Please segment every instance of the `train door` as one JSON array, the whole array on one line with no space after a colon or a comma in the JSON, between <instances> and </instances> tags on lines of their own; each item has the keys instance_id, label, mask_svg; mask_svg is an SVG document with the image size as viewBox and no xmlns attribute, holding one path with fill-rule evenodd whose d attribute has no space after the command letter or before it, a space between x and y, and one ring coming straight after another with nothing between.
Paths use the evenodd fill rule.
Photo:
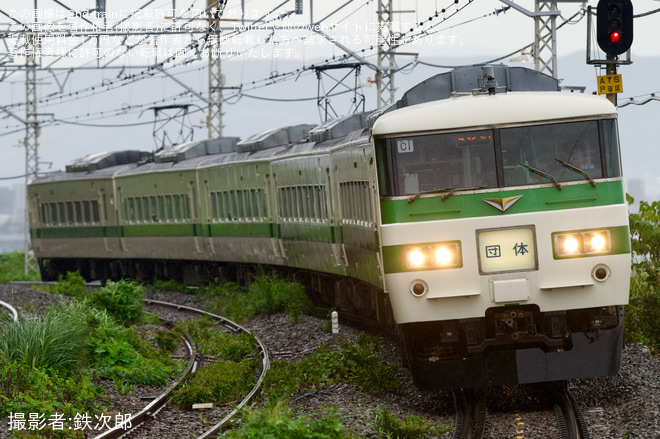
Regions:
<instances>
[{"instance_id":1,"label":"train door","mask_svg":"<svg viewBox=\"0 0 660 439\"><path fill-rule=\"evenodd\" d=\"M216 212L219 201L217 195L212 193L209 187L208 179L204 181L206 213L200 220L201 230L206 253L212 256L216 254L213 243L213 238L210 232L210 225L217 212ZM189 197L192 197L192 186L193 182L190 182L191 187L189 190Z\"/></svg>"},{"instance_id":2,"label":"train door","mask_svg":"<svg viewBox=\"0 0 660 439\"><path fill-rule=\"evenodd\" d=\"M279 259L286 259L286 254L283 241L282 242L280 224L282 223L281 208L278 201L278 190L276 174L272 173L272 166L271 168L271 173L266 174L267 194L269 215L268 216L271 227L270 233L271 239L271 246L275 256ZM273 177L271 180L271 174Z\"/></svg>"},{"instance_id":3,"label":"train door","mask_svg":"<svg viewBox=\"0 0 660 439\"><path fill-rule=\"evenodd\" d=\"M117 237L118 235L119 252L128 252L124 236L124 228L121 221L126 220L126 212L121 187L117 187L117 195L113 201L112 195L110 198L110 204L114 206L115 218L118 232Z\"/></svg>"},{"instance_id":4,"label":"train door","mask_svg":"<svg viewBox=\"0 0 660 439\"><path fill-rule=\"evenodd\" d=\"M326 174L325 178L326 182L325 186L327 189L327 210L329 214L330 227L333 231L333 241L332 246L336 265L342 267L345 272L346 258L343 246L343 240L341 228L341 213L339 199L339 185L337 175L337 165L334 165L334 172L335 174L333 178L330 166L325 168Z\"/></svg>"},{"instance_id":5,"label":"train door","mask_svg":"<svg viewBox=\"0 0 660 439\"><path fill-rule=\"evenodd\" d=\"M111 242L112 236L109 232L111 229L110 225L108 221L108 214L109 210L108 199L105 189L101 188L98 192L99 218L99 223L102 229L102 233L105 250L108 252L113 252L113 246Z\"/></svg>"},{"instance_id":6,"label":"train door","mask_svg":"<svg viewBox=\"0 0 660 439\"><path fill-rule=\"evenodd\" d=\"M194 183L192 180L189 184L189 196L191 200L190 205L190 215L192 223L194 242L197 253L203 253L205 248L202 230L201 217L199 213L199 208L200 204L197 198L197 191Z\"/></svg>"}]
</instances>

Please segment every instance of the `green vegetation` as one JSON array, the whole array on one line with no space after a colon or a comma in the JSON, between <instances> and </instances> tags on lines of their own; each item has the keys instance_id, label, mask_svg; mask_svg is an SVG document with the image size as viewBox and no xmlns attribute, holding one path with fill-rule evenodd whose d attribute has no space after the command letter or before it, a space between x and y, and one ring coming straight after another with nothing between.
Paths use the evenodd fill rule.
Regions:
<instances>
[{"instance_id":1,"label":"green vegetation","mask_svg":"<svg viewBox=\"0 0 660 439\"><path fill-rule=\"evenodd\" d=\"M452 430L452 427L427 423L424 419L416 416L406 417L402 420L393 416L384 409L380 408L376 411L374 422L379 439L410 439L434 437Z\"/></svg>"},{"instance_id":2,"label":"green vegetation","mask_svg":"<svg viewBox=\"0 0 660 439\"><path fill-rule=\"evenodd\" d=\"M172 396L172 401L180 407L190 409L193 404L211 402L218 404L226 404L240 402L256 383L255 370L257 364L253 361L245 361L238 363L227 361L221 361L203 367L194 374L185 386L178 389Z\"/></svg>"},{"instance_id":3,"label":"green vegetation","mask_svg":"<svg viewBox=\"0 0 660 439\"><path fill-rule=\"evenodd\" d=\"M255 345L255 341L253 337L245 333L234 336L218 329L218 324L207 317L203 317L192 321L178 323L178 327L184 330L193 337L199 347L200 353L223 360L230 361L239 362L246 358L254 353Z\"/></svg>"},{"instance_id":4,"label":"green vegetation","mask_svg":"<svg viewBox=\"0 0 660 439\"><path fill-rule=\"evenodd\" d=\"M113 380L115 384L130 385L139 384L160 386L166 384L173 373L181 370L181 363L174 362L169 356L168 352L155 349L147 342L138 337L133 328L125 328L117 325L113 322L107 325L101 325L95 328L89 337L91 364L100 378Z\"/></svg>"},{"instance_id":5,"label":"green vegetation","mask_svg":"<svg viewBox=\"0 0 660 439\"><path fill-rule=\"evenodd\" d=\"M288 281L276 275L269 276L262 275L255 275L252 283L247 291L243 288L233 283L225 283L218 286L207 286L202 289L202 294L214 298L210 307L210 311L240 322L245 321L258 314L269 314L283 312L290 314L292 321L297 321L300 315L311 308L311 304L303 288L299 283Z\"/></svg>"},{"instance_id":6,"label":"green vegetation","mask_svg":"<svg viewBox=\"0 0 660 439\"><path fill-rule=\"evenodd\" d=\"M117 322L126 326L140 322L144 320L143 302L144 290L142 286L126 281L121 280L116 282L108 282L104 288L95 291L91 293L91 300L94 305L109 312Z\"/></svg>"},{"instance_id":7,"label":"green vegetation","mask_svg":"<svg viewBox=\"0 0 660 439\"><path fill-rule=\"evenodd\" d=\"M271 363L271 369L266 377L264 386L267 397L277 400L287 395L307 389L313 389L341 382L354 383L366 392L377 395L398 389L399 383L396 377L396 366L390 366L383 362L377 352L378 344L375 338L362 334L356 342L346 341L341 340L324 344L307 358L297 363L278 361Z\"/></svg>"},{"instance_id":8,"label":"green vegetation","mask_svg":"<svg viewBox=\"0 0 660 439\"><path fill-rule=\"evenodd\" d=\"M630 290L630 302L626 309L625 326L625 334L629 340L642 343L656 350L660 349L660 202L649 203L641 201L638 213L630 214L630 220L632 249L634 254ZM631 205L635 200L628 195L628 201Z\"/></svg>"},{"instance_id":9,"label":"green vegetation","mask_svg":"<svg viewBox=\"0 0 660 439\"><path fill-rule=\"evenodd\" d=\"M177 291L183 293L188 292L188 288L184 285L179 283L174 280L164 280L154 279L149 287L154 291Z\"/></svg>"},{"instance_id":10,"label":"green vegetation","mask_svg":"<svg viewBox=\"0 0 660 439\"><path fill-rule=\"evenodd\" d=\"M301 417L294 417L286 402L280 401L272 409L255 409L243 411L243 421L238 429L229 431L224 435L229 438L240 439L280 438L285 439L339 439L351 437L349 433L345 432L336 416L335 411L328 410L324 413L315 413L315 418Z\"/></svg>"},{"instance_id":11,"label":"green vegetation","mask_svg":"<svg viewBox=\"0 0 660 439\"><path fill-rule=\"evenodd\" d=\"M4 284L13 281L36 281L40 280L40 275L38 272L31 270L25 276L25 268L24 261L25 255L23 251L13 251L15 252L0 253L0 283Z\"/></svg>"},{"instance_id":12,"label":"green vegetation","mask_svg":"<svg viewBox=\"0 0 660 439\"><path fill-rule=\"evenodd\" d=\"M66 276L59 275L58 279L58 283L53 285L48 285L41 287L46 291L55 294L79 298L83 298L87 296L87 292L84 278L77 272L67 272Z\"/></svg>"},{"instance_id":13,"label":"green vegetation","mask_svg":"<svg viewBox=\"0 0 660 439\"><path fill-rule=\"evenodd\" d=\"M128 393L136 384L163 385L175 373L181 369L181 364L172 360L168 353L178 345L178 332L161 330L156 331L123 325L144 320L141 298L142 288L123 282L111 284L102 290L88 294L78 273L70 273L60 283L52 287L52 292L75 296L77 300L63 302L36 319L22 319L16 322L6 319L0 320L0 416L5 417L13 413L36 413L48 420L56 414L75 421L77 415L88 414L94 421L94 416L103 413L104 387L93 385L93 379L103 378L113 380L120 393ZM54 431L47 423L44 429L39 431L39 437L82 437L82 431L68 428L73 423L64 421L64 430Z\"/></svg>"},{"instance_id":14,"label":"green vegetation","mask_svg":"<svg viewBox=\"0 0 660 439\"><path fill-rule=\"evenodd\" d=\"M86 314L78 312L84 309L86 305L73 302L48 311L43 317L36 319L23 319L17 322L5 322L0 325L0 416L5 417L12 413L41 413L47 419L55 413L63 414L65 418L73 418L78 413L102 413L102 408L98 403L103 397L103 389L92 384L91 371L85 368L87 361L87 334L89 330ZM53 433L47 426L40 437Z\"/></svg>"},{"instance_id":15,"label":"green vegetation","mask_svg":"<svg viewBox=\"0 0 660 439\"><path fill-rule=\"evenodd\" d=\"M81 353L84 349L87 328L80 316L73 313L64 313L51 311L42 317L34 319L22 319L16 322L6 322L0 329L0 361L7 363L20 363L32 369L53 369L62 374L66 375L81 364Z\"/></svg>"},{"instance_id":16,"label":"green vegetation","mask_svg":"<svg viewBox=\"0 0 660 439\"><path fill-rule=\"evenodd\" d=\"M256 371L259 365L254 356L256 342L252 336L244 333L234 336L220 330L217 323L206 317L191 321L178 323L178 328L185 330L192 336L199 348L200 353L215 358L217 362L202 368L194 374L184 387L178 389L172 397L175 404L188 409L195 403L211 402L223 404L239 401L249 392L256 382Z\"/></svg>"}]
</instances>

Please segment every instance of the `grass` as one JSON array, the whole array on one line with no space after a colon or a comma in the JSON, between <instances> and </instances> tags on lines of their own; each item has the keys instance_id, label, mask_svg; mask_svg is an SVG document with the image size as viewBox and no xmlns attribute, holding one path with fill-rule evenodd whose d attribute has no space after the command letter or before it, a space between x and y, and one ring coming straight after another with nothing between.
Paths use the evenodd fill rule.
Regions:
<instances>
[{"instance_id":1,"label":"grass","mask_svg":"<svg viewBox=\"0 0 660 439\"><path fill-rule=\"evenodd\" d=\"M426 422L424 419L417 416L405 417L401 419L392 415L386 410L379 407L376 411L374 418L374 425L379 439L411 439L435 437L452 430L452 427L430 423Z\"/></svg>"},{"instance_id":2,"label":"grass","mask_svg":"<svg viewBox=\"0 0 660 439\"><path fill-rule=\"evenodd\" d=\"M189 322L179 322L177 327L188 332L192 336L199 348L200 353L217 358L221 360L239 362L253 354L256 344L254 338L250 335L243 333L233 336L225 332L218 329L217 323L206 317L202 317Z\"/></svg>"},{"instance_id":3,"label":"grass","mask_svg":"<svg viewBox=\"0 0 660 439\"><path fill-rule=\"evenodd\" d=\"M269 276L262 275L255 275L248 290L234 283L226 283L216 286L207 286L201 289L201 293L207 297L212 298L209 311L222 315L239 322L246 321L258 314L271 314L281 312L288 313L294 322L298 320L301 314L311 309L311 303L306 294L303 287L298 283L289 281L277 275Z\"/></svg>"},{"instance_id":4,"label":"grass","mask_svg":"<svg viewBox=\"0 0 660 439\"><path fill-rule=\"evenodd\" d=\"M0 360L7 363L20 363L30 368L53 369L65 375L73 369L79 367L81 359L81 354L84 350L87 331L85 321L75 312L66 313L51 311L41 317L34 319L22 319L16 322L6 322L0 326Z\"/></svg>"},{"instance_id":5,"label":"grass","mask_svg":"<svg viewBox=\"0 0 660 439\"><path fill-rule=\"evenodd\" d=\"M143 321L145 315L143 309L143 304L144 290L142 286L126 281L121 280L116 282L109 282L102 289L96 290L90 294L91 303L98 307L108 311L118 323L128 326Z\"/></svg>"},{"instance_id":6,"label":"grass","mask_svg":"<svg viewBox=\"0 0 660 439\"><path fill-rule=\"evenodd\" d=\"M194 403L206 403L211 402L219 404L239 403L251 389L256 381L255 371L257 364L253 361L244 361L237 363L230 361L221 361L206 366L198 370L191 378L184 387L177 389L172 396L172 401L177 405L183 408L190 409Z\"/></svg>"},{"instance_id":7,"label":"grass","mask_svg":"<svg viewBox=\"0 0 660 439\"><path fill-rule=\"evenodd\" d=\"M396 376L397 368L382 361L377 352L377 343L373 337L363 335L355 342L341 340L324 344L308 357L297 363L278 361L271 363L271 369L266 377L264 386L267 397L271 399L280 399L286 395L294 394L306 389L314 389L340 382L355 384L365 392L377 395L394 391L400 387Z\"/></svg>"},{"instance_id":8,"label":"grass","mask_svg":"<svg viewBox=\"0 0 660 439\"><path fill-rule=\"evenodd\" d=\"M353 436L342 427L336 415L336 411L327 409L322 413L315 413L313 417L300 416L294 417L292 411L284 400L278 402L271 408L245 410L242 414L242 423L239 428L225 432L225 437L236 439L282 438L291 439L341 439Z\"/></svg>"},{"instance_id":9,"label":"grass","mask_svg":"<svg viewBox=\"0 0 660 439\"><path fill-rule=\"evenodd\" d=\"M13 281L36 281L40 280L40 273L30 270L26 276L24 261L25 255L23 251L13 251L15 252L0 253L0 283L4 284Z\"/></svg>"}]
</instances>

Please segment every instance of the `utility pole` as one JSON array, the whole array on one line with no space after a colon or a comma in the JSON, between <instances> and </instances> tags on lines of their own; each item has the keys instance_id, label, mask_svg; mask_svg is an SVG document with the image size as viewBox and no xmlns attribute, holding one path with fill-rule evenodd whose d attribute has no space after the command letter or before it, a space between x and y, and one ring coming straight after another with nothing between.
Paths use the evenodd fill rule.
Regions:
<instances>
[{"instance_id":1,"label":"utility pole","mask_svg":"<svg viewBox=\"0 0 660 439\"><path fill-rule=\"evenodd\" d=\"M557 62L556 39L556 19L559 12L557 9L557 1L543 1L535 0L535 12L538 14L534 16L535 26L535 37L533 53L534 55L534 67L536 71L548 74L554 78L557 78Z\"/></svg>"},{"instance_id":2,"label":"utility pole","mask_svg":"<svg viewBox=\"0 0 660 439\"><path fill-rule=\"evenodd\" d=\"M209 52L209 72L208 81L209 97L207 123L209 139L222 137L223 122L222 124L222 102L223 78L221 66L220 45L220 20L225 6L228 0L207 0L207 11L209 18L209 32L207 36L207 44Z\"/></svg>"},{"instance_id":3,"label":"utility pole","mask_svg":"<svg viewBox=\"0 0 660 439\"><path fill-rule=\"evenodd\" d=\"M394 102L395 93L394 78L395 69L394 54L395 45L393 39L392 25L393 5L393 0L378 0L378 46L376 79L377 93L377 108L379 109L389 105Z\"/></svg>"},{"instance_id":4,"label":"utility pole","mask_svg":"<svg viewBox=\"0 0 660 439\"><path fill-rule=\"evenodd\" d=\"M547 1L535 0L535 9L533 12L526 9L511 0L499 0L512 8L530 17L534 18L535 24L535 38L533 47L534 67L536 71L548 74L557 79L556 31L556 17L560 15L560 11L557 8L557 2L582 2L582 0L557 0Z\"/></svg>"},{"instance_id":5,"label":"utility pole","mask_svg":"<svg viewBox=\"0 0 660 439\"><path fill-rule=\"evenodd\" d=\"M26 129L24 142L26 151L25 170L25 183L26 192L25 196L24 249L25 253L24 260L24 274L27 275L30 270L38 271L31 249L30 232L30 225L28 213L29 199L27 191L27 185L29 181L37 175L39 163L38 148L38 139L40 130L37 112L37 89L36 70L37 64L36 57L39 46L37 38L33 33L28 33L25 46L26 54L26 116L25 121ZM36 0L35 1L35 11L36 9Z\"/></svg>"}]
</instances>

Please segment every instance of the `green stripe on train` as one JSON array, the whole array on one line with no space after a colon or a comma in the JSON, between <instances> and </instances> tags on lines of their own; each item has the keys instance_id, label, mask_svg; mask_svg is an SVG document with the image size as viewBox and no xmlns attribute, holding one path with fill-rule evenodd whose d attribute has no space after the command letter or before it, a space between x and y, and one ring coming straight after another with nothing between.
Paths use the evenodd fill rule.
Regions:
<instances>
[{"instance_id":1,"label":"green stripe on train","mask_svg":"<svg viewBox=\"0 0 660 439\"><path fill-rule=\"evenodd\" d=\"M430 271L442 269L447 270L452 268L442 268L438 267L433 268L411 269L406 266L405 255L405 247L432 245L436 242L424 242L422 243L411 243L403 245L384 246L382 252L385 274L419 271ZM601 253L578 256L575 257L587 257L604 256L618 254L629 254L631 250L629 232L629 228L626 224L625 226L605 227L610 230L612 242L612 248L611 252L605 254ZM536 236L538 245L542 245L550 251L553 249L552 236L559 231L547 236ZM462 252L469 251L470 245L467 250L465 243L460 243ZM597 229L585 229L579 231L596 230L601 230L606 228L601 228ZM462 262L458 266L453 268L461 268ZM576 232L576 230L560 232ZM476 251L475 247L472 251Z\"/></svg>"},{"instance_id":2,"label":"green stripe on train","mask_svg":"<svg viewBox=\"0 0 660 439\"><path fill-rule=\"evenodd\" d=\"M563 186L561 191L554 187L535 188L473 194L463 194L458 192L443 201L441 197L421 198L409 204L407 199L397 200L385 200L380 203L383 224L390 224L467 218L516 214L601 206L620 204L624 203L623 185L621 181L599 182L594 189L589 183L577 185ZM483 199L499 199L518 196L523 195L515 204L503 212L486 203Z\"/></svg>"},{"instance_id":3,"label":"green stripe on train","mask_svg":"<svg viewBox=\"0 0 660 439\"><path fill-rule=\"evenodd\" d=\"M115 238L119 236L118 226L77 226L75 227L53 227L33 229L31 232L31 237L38 239L65 239L88 238L101 238L108 237Z\"/></svg>"},{"instance_id":4,"label":"green stripe on train","mask_svg":"<svg viewBox=\"0 0 660 439\"><path fill-rule=\"evenodd\" d=\"M38 239L71 239L94 238L115 238L122 237L126 238L143 237L184 237L199 236L220 238L225 237L262 237L266 238L275 237L275 232L279 229L280 237L285 240L296 240L335 243L336 232L335 227L322 224L311 224L290 222L280 225L269 223L246 223L216 223L204 225L198 224L150 224L111 226L48 227L31 230L31 237Z\"/></svg>"}]
</instances>

